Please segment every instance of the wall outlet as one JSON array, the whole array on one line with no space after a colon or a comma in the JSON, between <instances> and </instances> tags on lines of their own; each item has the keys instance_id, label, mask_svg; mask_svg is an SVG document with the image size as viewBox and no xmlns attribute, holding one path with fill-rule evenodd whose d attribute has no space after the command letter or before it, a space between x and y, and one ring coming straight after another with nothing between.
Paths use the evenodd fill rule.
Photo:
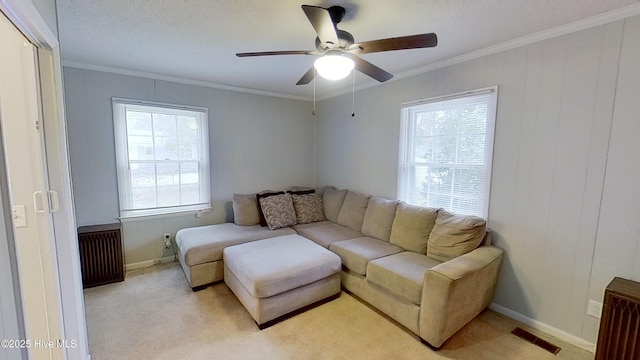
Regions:
<instances>
[{"instance_id":1,"label":"wall outlet","mask_svg":"<svg viewBox=\"0 0 640 360\"><path fill-rule=\"evenodd\" d=\"M603 304L600 302L593 300L589 300L588 307L586 313L586 314L599 319L601 318Z\"/></svg>"},{"instance_id":2,"label":"wall outlet","mask_svg":"<svg viewBox=\"0 0 640 360\"><path fill-rule=\"evenodd\" d=\"M165 233L164 236L164 245L165 249L167 249L171 247L170 233Z\"/></svg>"}]
</instances>

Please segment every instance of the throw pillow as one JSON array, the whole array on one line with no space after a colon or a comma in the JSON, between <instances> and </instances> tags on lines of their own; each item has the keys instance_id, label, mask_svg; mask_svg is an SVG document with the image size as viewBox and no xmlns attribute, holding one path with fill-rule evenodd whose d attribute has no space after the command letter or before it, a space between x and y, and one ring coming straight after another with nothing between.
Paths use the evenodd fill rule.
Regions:
<instances>
[{"instance_id":1,"label":"throw pillow","mask_svg":"<svg viewBox=\"0 0 640 360\"><path fill-rule=\"evenodd\" d=\"M279 194L260 198L260 202L262 207L263 213L269 229L273 230L294 225L296 224L296 214L293 205L291 194Z\"/></svg>"},{"instance_id":2,"label":"throw pillow","mask_svg":"<svg viewBox=\"0 0 640 360\"><path fill-rule=\"evenodd\" d=\"M301 189L303 190L297 189L299 190L287 190L286 192L291 194L294 195L294 194L299 195L310 194L315 193L315 189Z\"/></svg>"},{"instance_id":3,"label":"throw pillow","mask_svg":"<svg viewBox=\"0 0 640 360\"><path fill-rule=\"evenodd\" d=\"M259 215L258 204L256 198L256 194L233 194L232 199L232 204L234 216L234 224L241 226L250 226L259 224Z\"/></svg>"},{"instance_id":4,"label":"throw pillow","mask_svg":"<svg viewBox=\"0 0 640 360\"><path fill-rule=\"evenodd\" d=\"M411 205L402 202L398 205L393 223L390 238L390 243L400 246L406 250L421 254L426 254L427 250L427 243L438 213L438 209L426 207Z\"/></svg>"},{"instance_id":5,"label":"throw pillow","mask_svg":"<svg viewBox=\"0 0 640 360\"><path fill-rule=\"evenodd\" d=\"M309 191L313 192L316 190L312 187L302 186L292 186L285 190L287 191L285 192L294 193L302 191Z\"/></svg>"},{"instance_id":6,"label":"throw pillow","mask_svg":"<svg viewBox=\"0 0 640 360\"><path fill-rule=\"evenodd\" d=\"M345 226L357 231L361 231L364 218L370 196L362 194L352 191L348 191L343 202L337 221L338 224Z\"/></svg>"},{"instance_id":7,"label":"throw pillow","mask_svg":"<svg viewBox=\"0 0 640 360\"><path fill-rule=\"evenodd\" d=\"M276 191L266 190L256 194L256 198L258 206L259 223L262 227L267 226L267 223L264 214L260 199L276 195L283 194L285 193L282 191Z\"/></svg>"},{"instance_id":8,"label":"throw pillow","mask_svg":"<svg viewBox=\"0 0 640 360\"><path fill-rule=\"evenodd\" d=\"M337 190L328 188L324 190L323 199L324 213L328 221L336 222L345 197L348 190Z\"/></svg>"},{"instance_id":9,"label":"throw pillow","mask_svg":"<svg viewBox=\"0 0 640 360\"><path fill-rule=\"evenodd\" d=\"M309 194L292 194L292 199L296 215L297 223L302 224L323 221L327 220L324 213L322 198L319 194L311 193Z\"/></svg>"},{"instance_id":10,"label":"throw pillow","mask_svg":"<svg viewBox=\"0 0 640 360\"><path fill-rule=\"evenodd\" d=\"M369 199L362 226L362 233L367 236L373 237L381 240L388 241L390 240L391 231L397 208L399 202L395 200L390 200L374 196Z\"/></svg>"},{"instance_id":11,"label":"throw pillow","mask_svg":"<svg viewBox=\"0 0 640 360\"><path fill-rule=\"evenodd\" d=\"M441 209L438 213L435 223L427 244L427 255L437 260L444 262L469 252L477 248L484 238L486 231L486 221L480 217L472 216L453 215Z\"/></svg>"}]
</instances>

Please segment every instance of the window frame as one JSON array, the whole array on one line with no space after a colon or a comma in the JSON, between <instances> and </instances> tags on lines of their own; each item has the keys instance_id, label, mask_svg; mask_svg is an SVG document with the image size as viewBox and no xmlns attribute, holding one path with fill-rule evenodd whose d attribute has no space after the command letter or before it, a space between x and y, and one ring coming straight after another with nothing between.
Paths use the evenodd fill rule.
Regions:
<instances>
[{"instance_id":1,"label":"window frame","mask_svg":"<svg viewBox=\"0 0 640 360\"><path fill-rule=\"evenodd\" d=\"M159 102L112 97L112 102L114 133L114 141L116 156L116 166L120 219L124 221L147 217L164 216L183 213L209 211L211 207L208 118L208 108L202 107L181 105ZM126 115L127 107L155 113L164 113L174 115L195 115L198 123L198 160L193 160L155 160L130 160L129 155L129 138ZM133 197L132 193L130 166L134 162L138 163L161 164L175 163L180 164L198 162L198 183L200 198L197 203L176 205L160 206L145 208L135 208L132 204ZM156 205L159 184L156 182L154 186L156 190Z\"/></svg>"},{"instance_id":2,"label":"window frame","mask_svg":"<svg viewBox=\"0 0 640 360\"><path fill-rule=\"evenodd\" d=\"M482 204L481 213L469 214L488 219L491 184L492 167L495 133L495 126L497 119L497 108L498 86L490 87L408 102L401 104L401 119L397 187L397 198L412 204L409 194L413 189L407 184L413 178L410 174L411 170L421 166L445 165L443 167L463 169L472 167L455 163L455 164L420 163L416 167L417 163L408 161L407 157L410 151L411 140L415 138L413 130L413 114L417 113L420 107L433 106L439 103L450 104L454 101L459 101L466 98L471 99L488 94L489 98L487 102L487 118L485 134L484 164L479 166L485 169L484 196L481 200ZM458 212L445 208L445 210L460 214ZM457 134L455 139L459 139L462 134Z\"/></svg>"}]
</instances>

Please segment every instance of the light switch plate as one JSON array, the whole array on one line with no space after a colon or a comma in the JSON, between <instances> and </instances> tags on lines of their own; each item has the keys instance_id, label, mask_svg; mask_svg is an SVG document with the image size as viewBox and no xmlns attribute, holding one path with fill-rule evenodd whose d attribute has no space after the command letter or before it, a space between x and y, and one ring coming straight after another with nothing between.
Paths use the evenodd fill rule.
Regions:
<instances>
[{"instance_id":1,"label":"light switch plate","mask_svg":"<svg viewBox=\"0 0 640 360\"><path fill-rule=\"evenodd\" d=\"M14 226L17 228L27 227L27 225L26 210L25 205L16 205L14 206L13 207L13 218Z\"/></svg>"}]
</instances>

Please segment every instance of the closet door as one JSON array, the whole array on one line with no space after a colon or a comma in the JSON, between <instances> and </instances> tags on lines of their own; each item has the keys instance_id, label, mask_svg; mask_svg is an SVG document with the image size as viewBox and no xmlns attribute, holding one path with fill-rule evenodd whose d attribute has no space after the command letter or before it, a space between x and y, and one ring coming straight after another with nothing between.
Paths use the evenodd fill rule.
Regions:
<instances>
[{"instance_id":1,"label":"closet door","mask_svg":"<svg viewBox=\"0 0 640 360\"><path fill-rule=\"evenodd\" d=\"M15 28L7 18L0 14L0 90L0 119L10 209L12 213L12 224L25 328L24 346L27 350L29 358L63 359L64 346L57 340L62 339L60 298L51 212L57 207L55 194L49 191L44 158L44 146L40 113L39 89L35 47Z\"/></svg>"},{"instance_id":2,"label":"closet door","mask_svg":"<svg viewBox=\"0 0 640 360\"><path fill-rule=\"evenodd\" d=\"M4 163L4 154L2 150L0 137L0 252L0 339L4 340L25 339L24 324L22 317L22 308L20 298L19 282L17 276L17 267L15 261L15 247L14 242L10 207L6 173ZM27 350L16 347L7 346L0 346L0 360L18 359L17 360L27 359Z\"/></svg>"}]
</instances>

